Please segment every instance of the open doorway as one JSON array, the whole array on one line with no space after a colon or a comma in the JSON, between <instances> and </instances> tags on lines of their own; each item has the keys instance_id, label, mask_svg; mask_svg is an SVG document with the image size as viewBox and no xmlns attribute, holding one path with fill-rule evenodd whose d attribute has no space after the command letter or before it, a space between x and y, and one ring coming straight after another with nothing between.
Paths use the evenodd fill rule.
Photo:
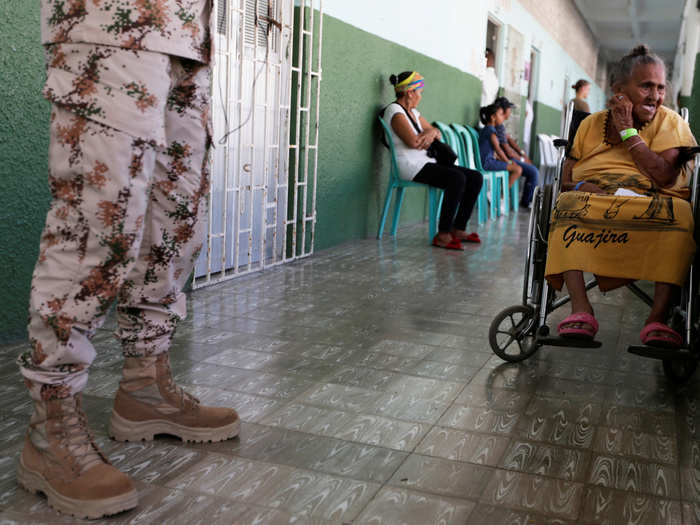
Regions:
<instances>
[{"instance_id":1,"label":"open doorway","mask_svg":"<svg viewBox=\"0 0 700 525\"><path fill-rule=\"evenodd\" d=\"M571 79L569 73L567 72L564 78L563 91L561 102L562 113L563 115L566 110L567 105L570 99L571 83ZM565 119L561 119L560 130L560 136L563 136L564 134Z\"/></svg>"},{"instance_id":2,"label":"open doorway","mask_svg":"<svg viewBox=\"0 0 700 525\"><path fill-rule=\"evenodd\" d=\"M527 92L523 133L523 146L526 152L529 152L532 158L532 150L530 148L534 122L534 105L537 98L539 83L540 53L538 49L532 47L530 53L530 57L529 61L526 65L525 73L527 84Z\"/></svg>"},{"instance_id":3,"label":"open doorway","mask_svg":"<svg viewBox=\"0 0 700 525\"><path fill-rule=\"evenodd\" d=\"M500 24L489 18L487 22L487 31L486 46L484 47L491 49L494 54L494 58L497 59L499 48Z\"/></svg>"},{"instance_id":4,"label":"open doorway","mask_svg":"<svg viewBox=\"0 0 700 525\"><path fill-rule=\"evenodd\" d=\"M487 21L487 33L485 45L485 52L486 68L483 80L482 87L481 106L485 106L491 104L499 94L499 88L500 84L498 70L499 72L500 47L501 27L499 23L489 17Z\"/></svg>"}]
</instances>

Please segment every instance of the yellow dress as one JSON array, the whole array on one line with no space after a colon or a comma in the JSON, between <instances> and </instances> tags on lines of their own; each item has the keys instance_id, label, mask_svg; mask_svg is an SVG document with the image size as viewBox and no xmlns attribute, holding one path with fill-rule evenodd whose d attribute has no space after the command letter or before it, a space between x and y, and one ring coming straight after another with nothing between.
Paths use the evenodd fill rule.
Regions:
<instances>
[{"instance_id":1,"label":"yellow dress","mask_svg":"<svg viewBox=\"0 0 700 525\"><path fill-rule=\"evenodd\" d=\"M683 285L696 248L693 237L694 225L691 207L687 201L692 170L691 162L683 168L673 185L664 189L639 171L625 144L610 145L604 136L609 111L602 111L586 118L579 127L569 156L576 161L572 173L572 180L592 182L609 195L572 191L561 193L553 213L549 236L546 277L555 289L561 289L563 282L562 273L569 270L579 270L596 274L601 290L608 290L630 281L643 280ZM695 146L696 142L687 123L677 114L662 105L652 121L638 131L640 136L652 151L659 153L673 148ZM642 196L613 195L619 189L630 190Z\"/></svg>"}]
</instances>

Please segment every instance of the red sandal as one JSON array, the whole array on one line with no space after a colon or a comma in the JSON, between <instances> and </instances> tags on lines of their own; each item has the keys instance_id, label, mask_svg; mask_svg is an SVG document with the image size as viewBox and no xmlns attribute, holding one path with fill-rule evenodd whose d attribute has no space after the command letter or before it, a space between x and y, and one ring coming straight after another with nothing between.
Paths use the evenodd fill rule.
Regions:
<instances>
[{"instance_id":1,"label":"red sandal","mask_svg":"<svg viewBox=\"0 0 700 525\"><path fill-rule=\"evenodd\" d=\"M481 243L481 240L477 232L473 232L463 237L458 236L453 233L453 238L458 239L462 242L475 243Z\"/></svg>"},{"instance_id":2,"label":"red sandal","mask_svg":"<svg viewBox=\"0 0 700 525\"><path fill-rule=\"evenodd\" d=\"M446 244L438 244L437 239L438 238L434 238L432 244L433 246L449 250L453 250L464 251L464 247L462 245L460 239L454 238Z\"/></svg>"}]
</instances>

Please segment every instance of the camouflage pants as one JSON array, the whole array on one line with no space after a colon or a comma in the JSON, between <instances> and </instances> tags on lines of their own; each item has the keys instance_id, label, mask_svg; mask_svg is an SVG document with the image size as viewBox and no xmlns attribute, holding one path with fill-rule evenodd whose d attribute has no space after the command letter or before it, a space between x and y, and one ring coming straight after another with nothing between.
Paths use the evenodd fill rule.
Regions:
<instances>
[{"instance_id":1,"label":"camouflage pants","mask_svg":"<svg viewBox=\"0 0 700 525\"><path fill-rule=\"evenodd\" d=\"M31 348L17 359L33 399L63 398L81 391L86 384L88 368L96 354L90 340L112 304L117 301L118 335L126 356L147 356L167 352L176 324L187 312L182 290L201 248L209 185L207 166L209 143L209 65L154 52L136 52L108 46L84 44L60 44L47 47L48 74L44 94L52 103L49 158L49 182L52 200L40 242L40 253L33 275L30 300L29 333Z\"/></svg>"}]
</instances>

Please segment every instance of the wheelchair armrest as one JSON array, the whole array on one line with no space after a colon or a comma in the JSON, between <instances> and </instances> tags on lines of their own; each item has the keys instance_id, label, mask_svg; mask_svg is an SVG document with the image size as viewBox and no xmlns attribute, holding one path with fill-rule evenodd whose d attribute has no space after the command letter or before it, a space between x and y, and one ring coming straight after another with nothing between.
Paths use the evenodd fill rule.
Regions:
<instances>
[{"instance_id":1,"label":"wheelchair armrest","mask_svg":"<svg viewBox=\"0 0 700 525\"><path fill-rule=\"evenodd\" d=\"M554 138L553 143L556 148L564 147L567 147L568 145L568 140L559 138L561 139L555 139Z\"/></svg>"}]
</instances>

